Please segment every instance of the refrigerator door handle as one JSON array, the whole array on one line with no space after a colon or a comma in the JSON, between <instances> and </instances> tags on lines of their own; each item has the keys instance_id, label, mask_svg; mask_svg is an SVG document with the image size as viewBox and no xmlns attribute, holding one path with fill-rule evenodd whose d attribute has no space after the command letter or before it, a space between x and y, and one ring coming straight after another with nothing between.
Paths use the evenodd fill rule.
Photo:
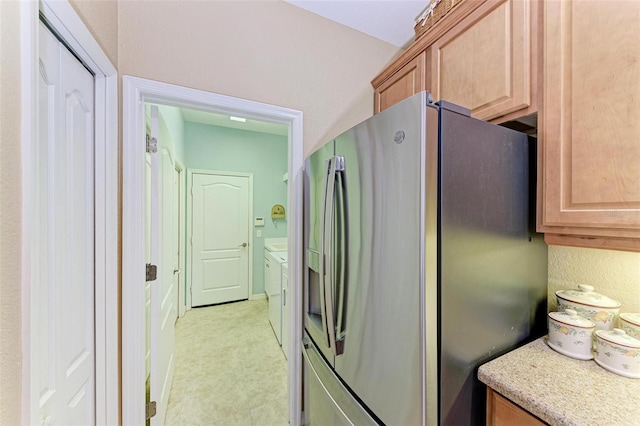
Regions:
<instances>
[{"instance_id":1,"label":"refrigerator door handle","mask_svg":"<svg viewBox=\"0 0 640 426\"><path fill-rule=\"evenodd\" d=\"M327 197L325 207L323 223L324 223L324 230L322 240L322 247L324 254L324 275L320 278L324 281L325 301L324 300L326 322L329 341L329 347L335 357L342 353L342 344L337 345L336 332L335 298L334 291L336 282L335 279L334 238L334 226L336 199L336 175L344 171L344 157L338 156L334 156L329 162L329 168L326 188Z\"/></svg>"},{"instance_id":2,"label":"refrigerator door handle","mask_svg":"<svg viewBox=\"0 0 640 426\"><path fill-rule=\"evenodd\" d=\"M339 267L336 277L337 304L336 335L336 355L342 354L344 350L344 334L346 317L344 316L346 305L347 285L348 245L348 221L347 186L346 182L347 178L344 157L337 157L338 163L336 168L338 180L337 189L338 190L337 217L338 230L337 237L338 238L337 245L339 252Z\"/></svg>"},{"instance_id":3,"label":"refrigerator door handle","mask_svg":"<svg viewBox=\"0 0 640 426\"><path fill-rule=\"evenodd\" d=\"M333 193L333 185L331 177L331 171L334 158L332 157L326 161L326 165L324 171L324 180L322 204L323 211L320 223L319 265L320 309L324 344L328 347L331 347L329 337L327 319L325 288L326 260L326 254L325 245L327 225L326 221L327 215L327 204L329 192Z\"/></svg>"},{"instance_id":4,"label":"refrigerator door handle","mask_svg":"<svg viewBox=\"0 0 640 426\"><path fill-rule=\"evenodd\" d=\"M324 289L324 313L326 320L326 336L328 339L328 346L334 356L336 355L335 328L334 304L333 291L334 284L333 279L334 275L333 244L333 234L335 194L336 170L338 157L334 156L327 162L328 168L328 172L325 191L326 196L324 207L322 241L321 243L323 270L321 274L321 279Z\"/></svg>"}]
</instances>

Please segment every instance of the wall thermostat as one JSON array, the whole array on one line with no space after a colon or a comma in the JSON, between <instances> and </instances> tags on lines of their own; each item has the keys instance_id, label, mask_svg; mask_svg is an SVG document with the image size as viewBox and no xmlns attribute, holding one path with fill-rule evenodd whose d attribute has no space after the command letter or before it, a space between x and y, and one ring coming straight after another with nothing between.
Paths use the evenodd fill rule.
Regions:
<instances>
[{"instance_id":1,"label":"wall thermostat","mask_svg":"<svg viewBox=\"0 0 640 426\"><path fill-rule=\"evenodd\" d=\"M256 217L254 220L254 226L264 226L264 218L262 217Z\"/></svg>"}]
</instances>

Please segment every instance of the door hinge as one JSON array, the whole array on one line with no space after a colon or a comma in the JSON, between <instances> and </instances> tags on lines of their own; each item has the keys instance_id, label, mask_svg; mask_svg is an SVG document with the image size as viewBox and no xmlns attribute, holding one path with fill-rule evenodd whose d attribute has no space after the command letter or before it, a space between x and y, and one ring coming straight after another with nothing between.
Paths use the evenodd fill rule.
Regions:
<instances>
[{"instance_id":1,"label":"door hinge","mask_svg":"<svg viewBox=\"0 0 640 426\"><path fill-rule=\"evenodd\" d=\"M146 152L149 153L156 153L157 151L158 141L157 143L157 138L146 135Z\"/></svg>"},{"instance_id":2,"label":"door hinge","mask_svg":"<svg viewBox=\"0 0 640 426\"><path fill-rule=\"evenodd\" d=\"M146 281L153 281L157 279L157 266L152 264L146 264Z\"/></svg>"},{"instance_id":3,"label":"door hinge","mask_svg":"<svg viewBox=\"0 0 640 426\"><path fill-rule=\"evenodd\" d=\"M151 401L146 404L146 419L150 419L150 418L155 416L157 412L157 405L156 401Z\"/></svg>"}]
</instances>

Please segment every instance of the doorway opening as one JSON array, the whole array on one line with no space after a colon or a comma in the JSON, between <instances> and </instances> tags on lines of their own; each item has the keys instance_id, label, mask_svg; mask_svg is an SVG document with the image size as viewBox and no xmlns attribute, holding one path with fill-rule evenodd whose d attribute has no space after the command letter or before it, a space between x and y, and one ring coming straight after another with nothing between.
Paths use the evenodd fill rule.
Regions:
<instances>
[{"instance_id":1,"label":"doorway opening","mask_svg":"<svg viewBox=\"0 0 640 426\"><path fill-rule=\"evenodd\" d=\"M152 103L247 118L268 123L275 123L287 126L288 154L287 174L288 178L287 202L289 210L287 228L290 261L289 274L289 314L291 318L301 318L299 298L302 273L301 263L302 231L302 116L302 112L270 105L132 77L124 76L123 81L123 251L123 292L122 296L123 336L123 349L122 368L123 372L122 423L140 423L144 420L145 395L145 312L144 275L140 266L145 263L144 255L146 203L145 164L145 103ZM287 359L289 420L290 424L299 424L300 402L295 396L301 394L300 354L299 341L301 334L301 322L291 321L289 347L282 349L291 355Z\"/></svg>"}]
</instances>

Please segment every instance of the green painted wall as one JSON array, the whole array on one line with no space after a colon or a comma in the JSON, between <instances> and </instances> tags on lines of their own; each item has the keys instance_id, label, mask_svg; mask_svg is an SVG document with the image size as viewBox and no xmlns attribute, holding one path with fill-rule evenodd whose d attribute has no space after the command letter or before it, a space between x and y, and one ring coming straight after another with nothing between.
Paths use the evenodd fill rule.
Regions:
<instances>
[{"instance_id":1,"label":"green painted wall","mask_svg":"<svg viewBox=\"0 0 640 426\"><path fill-rule=\"evenodd\" d=\"M253 249L253 273L252 294L264 293L264 238L287 237L287 220L279 220L274 224L270 217L271 207L275 204L282 204L287 209L287 185L282 176L287 172L288 160L288 140L286 136L281 136L186 122L184 122L184 140L185 164L188 169L203 169L208 170L253 173L253 217L265 217L265 227L252 227L253 239L250 243ZM262 237L256 237L256 230L262 230Z\"/></svg>"},{"instance_id":2,"label":"green painted wall","mask_svg":"<svg viewBox=\"0 0 640 426\"><path fill-rule=\"evenodd\" d=\"M185 154L184 151L184 122L179 108L165 105L158 105L160 114L163 124L168 132L173 143L173 151L177 159L184 163Z\"/></svg>"}]
</instances>

